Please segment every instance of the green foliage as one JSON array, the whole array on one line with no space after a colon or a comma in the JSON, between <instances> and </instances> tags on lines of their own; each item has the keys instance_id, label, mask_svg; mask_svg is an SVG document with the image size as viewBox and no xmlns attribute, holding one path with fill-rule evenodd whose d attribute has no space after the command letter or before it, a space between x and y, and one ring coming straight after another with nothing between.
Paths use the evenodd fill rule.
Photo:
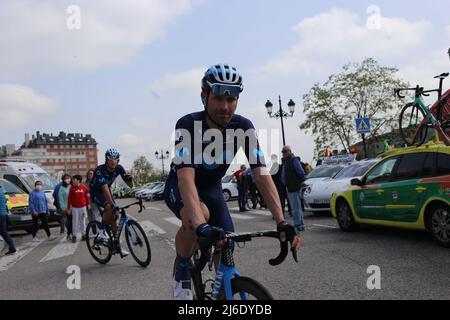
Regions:
<instances>
[{"instance_id":1,"label":"green foliage","mask_svg":"<svg viewBox=\"0 0 450 320\"><path fill-rule=\"evenodd\" d=\"M367 139L389 132L399 126L397 121L401 103L394 95L394 89L409 86L396 77L398 69L390 67L380 66L377 61L372 58L367 58L360 63L352 63L344 66L341 73L331 75L323 85L315 84L308 93L303 96L306 120L300 125L300 129L312 134L315 139L315 150L316 158L327 146L334 150L338 147L349 151L351 145L360 140L360 135L356 134L355 119L367 117L371 122L372 132L366 135Z\"/></svg>"}]
</instances>

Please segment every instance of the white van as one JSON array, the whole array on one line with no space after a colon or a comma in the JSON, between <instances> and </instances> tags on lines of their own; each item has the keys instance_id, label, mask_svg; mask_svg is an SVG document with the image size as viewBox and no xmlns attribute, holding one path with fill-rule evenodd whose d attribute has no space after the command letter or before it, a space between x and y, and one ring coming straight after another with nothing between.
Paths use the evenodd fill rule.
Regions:
<instances>
[{"instance_id":1,"label":"white van","mask_svg":"<svg viewBox=\"0 0 450 320\"><path fill-rule=\"evenodd\" d=\"M0 177L11 182L29 194L34 189L36 181L41 181L43 185L43 190L45 193L48 201L48 205L50 213L49 221L57 221L59 220L56 214L56 207L53 205L54 201L52 194L57 183L47 172L35 164L25 162L0 160Z\"/></svg>"}]
</instances>

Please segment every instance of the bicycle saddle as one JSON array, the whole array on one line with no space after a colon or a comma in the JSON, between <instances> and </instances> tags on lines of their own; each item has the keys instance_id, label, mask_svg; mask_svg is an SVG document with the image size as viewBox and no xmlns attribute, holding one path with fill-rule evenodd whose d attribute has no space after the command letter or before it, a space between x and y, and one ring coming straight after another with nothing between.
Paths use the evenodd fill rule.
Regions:
<instances>
[{"instance_id":1,"label":"bicycle saddle","mask_svg":"<svg viewBox=\"0 0 450 320\"><path fill-rule=\"evenodd\" d=\"M443 74L433 77L436 79L444 79L449 76L449 73L441 73Z\"/></svg>"}]
</instances>

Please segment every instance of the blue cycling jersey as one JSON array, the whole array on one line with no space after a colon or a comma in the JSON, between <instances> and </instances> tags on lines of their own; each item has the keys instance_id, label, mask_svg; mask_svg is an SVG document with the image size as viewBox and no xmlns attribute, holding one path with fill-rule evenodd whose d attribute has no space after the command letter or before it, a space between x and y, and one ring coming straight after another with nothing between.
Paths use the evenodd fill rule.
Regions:
<instances>
[{"instance_id":1,"label":"blue cycling jersey","mask_svg":"<svg viewBox=\"0 0 450 320\"><path fill-rule=\"evenodd\" d=\"M195 182L197 186L211 185L219 182L226 173L237 152L242 148L250 164L251 170L258 167L265 166L264 157L260 148L254 127L251 121L244 117L239 115L234 115L226 129L221 132L217 131L204 135L209 128L206 119L207 118L206 111L202 111L189 114L179 119L176 125L175 157L172 163L170 175L176 175L176 170L186 167L190 167L195 168ZM215 143L220 138L221 150L211 150L211 144ZM191 138L186 140L186 134ZM212 135L219 135L219 137L212 137Z\"/></svg>"},{"instance_id":2,"label":"blue cycling jersey","mask_svg":"<svg viewBox=\"0 0 450 320\"><path fill-rule=\"evenodd\" d=\"M126 183L130 181L130 176L126 174L125 170L122 165L118 165L113 172L109 171L106 164L102 164L95 169L93 178L90 183L90 194L97 194L95 193L101 194L101 187L107 184L110 188L115 179L120 175Z\"/></svg>"},{"instance_id":3,"label":"blue cycling jersey","mask_svg":"<svg viewBox=\"0 0 450 320\"><path fill-rule=\"evenodd\" d=\"M176 171L182 168L190 167L195 169L195 183L200 199L209 210L210 214L209 224L229 232L233 232L234 228L227 204L225 203L222 191L221 179L226 173L237 152L242 147L252 169L266 165L251 121L239 115L234 115L224 132L216 131L217 136L213 138L205 132L209 129L206 119L206 111L187 114L176 123L175 156L171 165L171 170L165 185L164 199L168 207L181 219L181 210L184 205L178 186L178 180ZM245 132L249 137L245 139L240 139ZM220 146L219 150L209 150L215 146ZM216 139L221 139L219 143L215 145ZM211 161L212 158L219 161Z\"/></svg>"}]
</instances>

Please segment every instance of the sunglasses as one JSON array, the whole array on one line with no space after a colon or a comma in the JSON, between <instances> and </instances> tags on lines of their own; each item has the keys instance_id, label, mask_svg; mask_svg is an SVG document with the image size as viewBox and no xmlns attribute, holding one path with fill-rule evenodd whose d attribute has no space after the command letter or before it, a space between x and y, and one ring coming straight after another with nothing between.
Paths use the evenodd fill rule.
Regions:
<instances>
[{"instance_id":1,"label":"sunglasses","mask_svg":"<svg viewBox=\"0 0 450 320\"><path fill-rule=\"evenodd\" d=\"M287 153L289 151L286 150L282 150L282 153Z\"/></svg>"},{"instance_id":2,"label":"sunglasses","mask_svg":"<svg viewBox=\"0 0 450 320\"><path fill-rule=\"evenodd\" d=\"M239 86L226 85L214 84L213 86L212 84L211 90L214 95L222 96L226 94L230 95L231 96L239 96L239 95L241 91L241 87Z\"/></svg>"}]
</instances>

